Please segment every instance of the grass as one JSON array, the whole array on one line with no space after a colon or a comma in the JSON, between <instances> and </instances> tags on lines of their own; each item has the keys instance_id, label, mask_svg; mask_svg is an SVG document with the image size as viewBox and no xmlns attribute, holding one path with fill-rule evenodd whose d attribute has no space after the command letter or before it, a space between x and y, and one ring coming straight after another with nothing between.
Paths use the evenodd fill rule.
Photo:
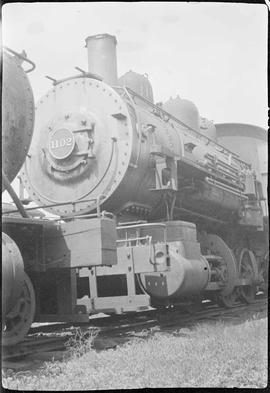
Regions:
<instances>
[{"instance_id":1,"label":"grass","mask_svg":"<svg viewBox=\"0 0 270 393\"><path fill-rule=\"evenodd\" d=\"M159 332L145 340L138 338L114 349L98 352L90 348L93 336L88 340L82 340L79 333L79 344L71 345L71 350L69 358L62 362L47 362L42 370L31 374L27 373L13 373L2 378L3 387L19 390L78 390L121 389L153 387L221 387L263 388L267 387L267 318L258 320L253 319L238 325L231 325L221 322L209 324L205 323L196 326L191 330L186 328L177 330L172 333Z\"/></svg>"}]
</instances>

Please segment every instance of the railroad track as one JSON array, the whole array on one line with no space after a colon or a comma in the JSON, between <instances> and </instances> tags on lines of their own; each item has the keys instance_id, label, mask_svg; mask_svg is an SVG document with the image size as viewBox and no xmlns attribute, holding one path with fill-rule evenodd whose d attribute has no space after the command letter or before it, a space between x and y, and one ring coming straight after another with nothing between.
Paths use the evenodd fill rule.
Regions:
<instances>
[{"instance_id":1,"label":"railroad track","mask_svg":"<svg viewBox=\"0 0 270 393\"><path fill-rule=\"evenodd\" d=\"M92 347L97 350L101 350L115 347L134 338L147 338L156 332L163 333L173 332L178 328L178 335L181 335L181 328L188 328L198 323L223 321L229 320L234 323L238 323L244 320L249 319L256 314L262 317L267 316L267 298L258 298L251 304L247 305L239 303L231 308L227 309L208 303L202 303L202 309L193 314L182 309L177 309L166 312L159 312L155 310L140 313L132 316L125 316L98 318L89 321L89 324L73 324L69 323L48 325L35 327L31 329L29 334L23 342L13 347L3 347L2 360L2 365L3 369L20 369L20 365L25 365L25 359L29 367L33 359L37 358L45 360L49 360L53 357L62 358L66 353L67 348L72 348L72 343L76 342L76 335L80 337L81 342L86 341L90 336L94 337L92 343Z\"/></svg>"}]
</instances>

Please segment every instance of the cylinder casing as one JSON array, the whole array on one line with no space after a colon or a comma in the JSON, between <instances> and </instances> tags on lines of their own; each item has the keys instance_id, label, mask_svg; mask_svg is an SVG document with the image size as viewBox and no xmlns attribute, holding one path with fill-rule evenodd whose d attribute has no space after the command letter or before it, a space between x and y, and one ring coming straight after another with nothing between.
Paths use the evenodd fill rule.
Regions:
<instances>
[{"instance_id":1,"label":"cylinder casing","mask_svg":"<svg viewBox=\"0 0 270 393\"><path fill-rule=\"evenodd\" d=\"M183 298L189 295L196 295L202 292L206 287L210 278L210 270L208 262L201 254L200 245L197 241L196 230L196 226L192 223L181 221L164 222L165 229L161 226L153 224L152 226L142 226L140 232L140 236L147 234L151 237L153 243L158 244L166 239L168 246L168 250L169 266L167 271L148 273L140 273L141 282L144 288L149 295L160 299L173 298Z\"/></svg>"}]
</instances>

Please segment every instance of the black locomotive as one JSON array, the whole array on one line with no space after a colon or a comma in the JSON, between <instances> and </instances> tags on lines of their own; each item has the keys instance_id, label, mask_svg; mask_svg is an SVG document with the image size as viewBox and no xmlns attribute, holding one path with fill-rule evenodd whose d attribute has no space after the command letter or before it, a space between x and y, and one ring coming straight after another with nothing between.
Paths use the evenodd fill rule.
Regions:
<instances>
[{"instance_id":1,"label":"black locomotive","mask_svg":"<svg viewBox=\"0 0 270 393\"><path fill-rule=\"evenodd\" d=\"M4 342L15 345L24 336L32 321L87 321L92 313L122 313L147 309L150 305L159 308L200 302L204 299L210 299L226 307L232 306L237 298L251 303L258 288L267 282L268 260L268 216L266 200L267 168L263 158L267 156L266 132L259 127L243 124L216 124L202 117L193 103L178 97L163 104L154 105L152 87L147 77L130 71L118 79L116 55L116 37L106 34L86 38L89 63L89 70L63 80L53 80L53 87L37 104L32 142L28 152L28 139L24 149L27 153L20 175L26 191L36 204L55 216L48 218L34 218L17 200L17 208L24 217L9 210L3 217L4 280L9 283L4 311ZM33 109L21 107L25 114L27 132L30 138L32 127ZM4 135L10 133L8 119ZM28 86L22 88L22 92L30 91Z\"/></svg>"}]
</instances>

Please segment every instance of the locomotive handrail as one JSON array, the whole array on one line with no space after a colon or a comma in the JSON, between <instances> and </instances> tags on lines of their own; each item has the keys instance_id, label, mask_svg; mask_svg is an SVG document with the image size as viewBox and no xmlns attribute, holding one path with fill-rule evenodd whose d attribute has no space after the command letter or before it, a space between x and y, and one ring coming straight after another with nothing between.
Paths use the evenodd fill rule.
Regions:
<instances>
[{"instance_id":1,"label":"locomotive handrail","mask_svg":"<svg viewBox=\"0 0 270 393\"><path fill-rule=\"evenodd\" d=\"M126 243L126 247L127 246L131 247L131 242L136 242L136 246L140 244L139 240L140 241L144 240L148 241L149 251L149 260L151 263L151 256L152 240L152 236L148 235L142 237L128 238L116 240L116 243Z\"/></svg>"},{"instance_id":2,"label":"locomotive handrail","mask_svg":"<svg viewBox=\"0 0 270 393\"><path fill-rule=\"evenodd\" d=\"M58 80L47 75L45 77L53 82L53 86L55 86L59 84L73 79L82 78L92 78L101 81L104 79L99 76L90 72L85 72L83 73L69 77L62 79Z\"/></svg>"},{"instance_id":3,"label":"locomotive handrail","mask_svg":"<svg viewBox=\"0 0 270 393\"><path fill-rule=\"evenodd\" d=\"M13 50L5 46L3 46L3 49L13 54L19 58L23 61L25 61L31 64L32 68L30 68L27 70L24 71L27 73L32 72L35 68L36 67L35 63L28 59L25 52L22 52L22 54L20 54Z\"/></svg>"},{"instance_id":4,"label":"locomotive handrail","mask_svg":"<svg viewBox=\"0 0 270 393\"><path fill-rule=\"evenodd\" d=\"M92 202L97 201L97 214L100 214L100 205L99 207L100 199L106 198L106 196L102 194L96 198L88 199L89 200L75 201L77 202L72 201L57 203L52 204L48 205L43 205L29 208L25 209L25 211L29 211L39 209L43 209L60 206L70 205L70 204L74 205L79 203ZM19 211L18 209L9 211L5 212L2 212L2 214L6 214L15 213Z\"/></svg>"},{"instance_id":5,"label":"locomotive handrail","mask_svg":"<svg viewBox=\"0 0 270 393\"><path fill-rule=\"evenodd\" d=\"M151 241L152 237L153 236L145 235L147 236L139 237L130 238L120 239L116 240L116 243L125 242L137 241L136 242L139 240L147 240Z\"/></svg>"},{"instance_id":6,"label":"locomotive handrail","mask_svg":"<svg viewBox=\"0 0 270 393\"><path fill-rule=\"evenodd\" d=\"M116 240L116 243L124 242L126 245L127 246L131 247L131 242L136 242L136 246L140 244L140 241L144 240L148 241L149 251L149 260L151 263L151 256L152 240L152 236L148 235L147 235L143 237L128 238Z\"/></svg>"},{"instance_id":7,"label":"locomotive handrail","mask_svg":"<svg viewBox=\"0 0 270 393\"><path fill-rule=\"evenodd\" d=\"M130 229L135 228L149 226L147 227L152 226L161 226L166 228L167 227L165 223L156 222L158 223L152 222L154 223L148 223L138 224L123 226L119 226L115 229L119 230L118 229L120 230L123 229L123 230L126 229Z\"/></svg>"},{"instance_id":8,"label":"locomotive handrail","mask_svg":"<svg viewBox=\"0 0 270 393\"><path fill-rule=\"evenodd\" d=\"M110 212L104 211L100 212L102 213L92 213L84 215L68 216L58 218L53 221L59 221L72 220L86 218L103 217L101 218L107 217L114 218L114 214Z\"/></svg>"},{"instance_id":9,"label":"locomotive handrail","mask_svg":"<svg viewBox=\"0 0 270 393\"><path fill-rule=\"evenodd\" d=\"M131 89L125 86L125 90L132 94L140 99L145 102L153 108L157 109L161 112L162 112L170 118L181 125L185 127L190 131L191 131L201 138L207 140L209 144L211 143L212 145L217 146L222 149L222 151L226 152L232 155L235 159L243 164L248 167L250 167L250 165L241 159L238 154L235 153L223 146L209 138L205 135L200 133L177 118L166 111L162 108L157 106L150 101L144 97L140 96L140 95ZM118 88L120 87L115 87Z\"/></svg>"},{"instance_id":10,"label":"locomotive handrail","mask_svg":"<svg viewBox=\"0 0 270 393\"><path fill-rule=\"evenodd\" d=\"M120 226L116 227L116 230L118 230L135 229L145 227L156 226L163 227L164 231L164 242L167 243L167 226L165 223L157 222L153 222L153 223L135 224L134 225Z\"/></svg>"},{"instance_id":11,"label":"locomotive handrail","mask_svg":"<svg viewBox=\"0 0 270 393\"><path fill-rule=\"evenodd\" d=\"M118 223L118 227L124 228L125 227L129 225L137 225L147 223L147 221L145 220L141 220L137 221L124 222L120 222Z\"/></svg>"}]
</instances>

